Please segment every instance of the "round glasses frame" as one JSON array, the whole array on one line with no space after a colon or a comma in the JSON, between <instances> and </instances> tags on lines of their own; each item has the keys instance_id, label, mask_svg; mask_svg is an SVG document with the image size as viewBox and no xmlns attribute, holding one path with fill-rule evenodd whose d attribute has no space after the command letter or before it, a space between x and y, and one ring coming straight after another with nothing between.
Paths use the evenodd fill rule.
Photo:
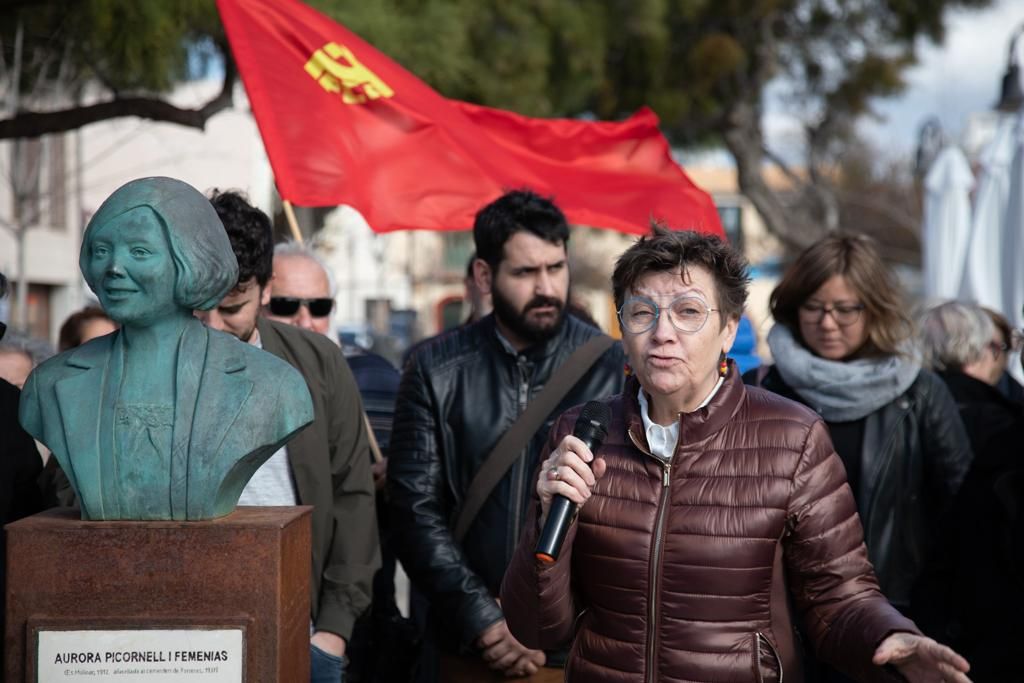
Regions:
<instances>
[{"instance_id":1,"label":"round glasses frame","mask_svg":"<svg viewBox=\"0 0 1024 683\"><path fill-rule=\"evenodd\" d=\"M843 327L851 326L857 322L865 308L864 304L832 306L805 304L801 304L798 309L799 316L807 322L814 324L819 324L823 321L826 314L830 315L838 326Z\"/></svg>"},{"instance_id":2,"label":"round glasses frame","mask_svg":"<svg viewBox=\"0 0 1024 683\"><path fill-rule=\"evenodd\" d=\"M985 346L992 352L994 358L998 358L1002 355L1004 355L1016 350L1013 346L1000 341L992 340Z\"/></svg>"},{"instance_id":3,"label":"round glasses frame","mask_svg":"<svg viewBox=\"0 0 1024 683\"><path fill-rule=\"evenodd\" d=\"M677 331L687 334L695 334L704 327L712 312L717 312L721 309L708 307L701 299L684 295L673 299L667 307L661 307L649 297L641 296L633 296L626 298L616 313L623 331L632 334L642 334L656 327L660 319L662 311L667 310L670 322ZM691 304L703 313L692 317L684 316L685 304ZM649 307L647 309L635 312L646 314L642 316L630 315L631 308L637 305Z\"/></svg>"}]
</instances>

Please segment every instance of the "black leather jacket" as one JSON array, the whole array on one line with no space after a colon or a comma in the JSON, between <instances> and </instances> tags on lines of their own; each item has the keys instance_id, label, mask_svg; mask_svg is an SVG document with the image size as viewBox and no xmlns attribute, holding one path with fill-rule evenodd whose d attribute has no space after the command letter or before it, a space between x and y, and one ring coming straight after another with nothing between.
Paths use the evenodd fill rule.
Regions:
<instances>
[{"instance_id":1,"label":"black leather jacket","mask_svg":"<svg viewBox=\"0 0 1024 683\"><path fill-rule=\"evenodd\" d=\"M939 532L940 518L948 509L970 466L972 454L967 434L952 396L940 378L929 370L923 370L903 394L865 418L863 446L861 453L861 483L857 501L869 555L883 593L895 605L906 611L910 603L911 591L923 568L929 550ZM776 368L772 366L759 385L788 398L807 404L785 382ZM755 370L743 376L748 383L754 383Z\"/></svg>"},{"instance_id":2,"label":"black leather jacket","mask_svg":"<svg viewBox=\"0 0 1024 683\"><path fill-rule=\"evenodd\" d=\"M620 344L614 344L574 386L531 441L522 458L509 471L485 503L460 546L449 530L475 473L501 437L572 351L600 332L569 315L559 333L548 342L518 354L499 339L492 315L477 322L443 335L415 350L405 366L397 400L388 467L388 486L396 552L416 588L429 599L434 634L446 649L468 648L485 629L503 617L495 598L519 537L543 445L554 419L567 408L621 391L624 375L624 355Z\"/></svg>"}]
</instances>

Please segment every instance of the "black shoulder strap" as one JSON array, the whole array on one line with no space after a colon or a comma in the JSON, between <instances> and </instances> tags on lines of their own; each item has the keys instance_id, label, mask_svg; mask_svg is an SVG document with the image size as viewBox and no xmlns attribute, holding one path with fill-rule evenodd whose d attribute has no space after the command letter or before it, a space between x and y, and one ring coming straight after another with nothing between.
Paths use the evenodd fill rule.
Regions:
<instances>
[{"instance_id":1,"label":"black shoulder strap","mask_svg":"<svg viewBox=\"0 0 1024 683\"><path fill-rule=\"evenodd\" d=\"M461 543L471 524L491 492L512 466L535 433L568 392L614 342L608 335L598 335L578 348L569 357L553 374L541 392L527 405L526 409L502 436L470 482L464 502L457 516L453 533L456 540Z\"/></svg>"}]
</instances>

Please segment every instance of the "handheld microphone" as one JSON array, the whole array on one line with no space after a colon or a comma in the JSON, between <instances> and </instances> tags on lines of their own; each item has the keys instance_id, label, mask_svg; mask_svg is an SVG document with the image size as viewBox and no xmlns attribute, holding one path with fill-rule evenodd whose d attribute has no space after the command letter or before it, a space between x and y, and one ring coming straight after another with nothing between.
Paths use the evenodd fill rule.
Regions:
<instances>
[{"instance_id":1,"label":"handheld microphone","mask_svg":"<svg viewBox=\"0 0 1024 683\"><path fill-rule=\"evenodd\" d=\"M557 559L570 523L575 504L565 496L555 495L551 503L546 521L535 549L535 557L546 563L554 563ZM607 427L611 419L611 409L605 404L598 401L590 401L583 408L574 426L573 435L585 443L592 452L599 448L607 435Z\"/></svg>"}]
</instances>

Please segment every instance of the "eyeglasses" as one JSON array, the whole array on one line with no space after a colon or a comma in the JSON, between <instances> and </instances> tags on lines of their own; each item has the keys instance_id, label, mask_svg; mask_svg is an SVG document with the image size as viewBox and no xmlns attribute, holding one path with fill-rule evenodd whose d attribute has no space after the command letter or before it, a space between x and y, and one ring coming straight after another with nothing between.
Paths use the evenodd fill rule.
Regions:
<instances>
[{"instance_id":1,"label":"eyeglasses","mask_svg":"<svg viewBox=\"0 0 1024 683\"><path fill-rule=\"evenodd\" d=\"M992 352L993 356L997 358L1001 355L1006 353L1011 349L1008 345L1000 341L993 340L987 344L987 348Z\"/></svg>"},{"instance_id":2,"label":"eyeglasses","mask_svg":"<svg viewBox=\"0 0 1024 683\"><path fill-rule=\"evenodd\" d=\"M641 334L655 328L663 310L667 311L669 319L676 330L689 334L697 333L706 323L711 312L720 310L708 307L701 299L687 296L681 296L675 299L667 307L661 307L650 298L641 296L634 296L626 299L618 311L618 317L623 330L631 334Z\"/></svg>"},{"instance_id":3,"label":"eyeglasses","mask_svg":"<svg viewBox=\"0 0 1024 683\"><path fill-rule=\"evenodd\" d=\"M837 325L844 327L852 325L857 322L865 306L861 304L839 304L828 306L820 304L804 303L799 308L799 315L806 323L819 324L823 321L826 314L830 314Z\"/></svg>"},{"instance_id":4,"label":"eyeglasses","mask_svg":"<svg viewBox=\"0 0 1024 683\"><path fill-rule=\"evenodd\" d=\"M269 306L271 314L282 317L289 317L295 315L298 311L300 306L306 306L311 316L317 318L327 317L331 312L334 304L333 298L314 298L308 299L289 297L275 297L271 296Z\"/></svg>"}]
</instances>

